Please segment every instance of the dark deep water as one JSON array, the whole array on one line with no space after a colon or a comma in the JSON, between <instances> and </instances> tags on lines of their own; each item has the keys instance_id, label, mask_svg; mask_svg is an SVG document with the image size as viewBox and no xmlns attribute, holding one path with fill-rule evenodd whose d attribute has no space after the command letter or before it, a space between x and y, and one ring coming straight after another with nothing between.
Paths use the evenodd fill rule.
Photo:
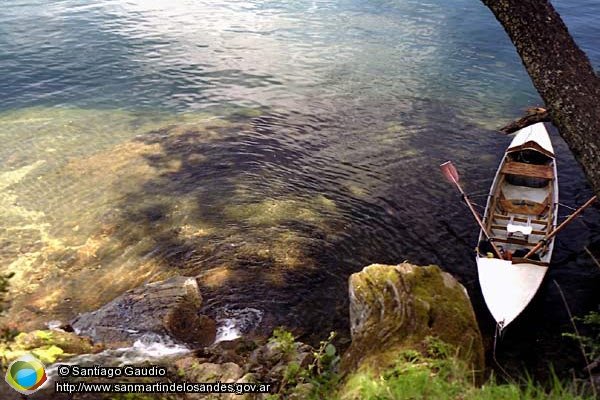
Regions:
<instances>
[{"instance_id":1,"label":"dark deep water","mask_svg":"<svg viewBox=\"0 0 600 400\"><path fill-rule=\"evenodd\" d=\"M206 311L221 319L225 315L251 315L244 330L268 330L283 324L313 339L325 337L330 329L347 330L346 277L373 262L436 264L457 276L470 292L486 339L490 340L494 325L479 294L473 251L478 230L456 193L442 178L437 165L452 158L470 193L486 193L509 139L492 130L521 114L523 107L541 104L510 42L489 11L476 0L420 1L77 1L71 2L9 1L0 10L0 189L0 261L10 269L24 269L23 282L42 282L22 294L20 302L34 308L38 318L69 318L73 313L96 307L129 287L168 273L201 274L205 283ZM545 370L549 360L564 370L578 360L576 348L560 334L571 329L553 279L560 284L574 313L581 314L598 307L600 274L584 247L600 258L600 219L597 204L559 235L551 269L542 289L527 311L510 327L499 347L499 360L509 365ZM600 4L590 0L554 1L580 46L600 70L599 26ZM552 139L558 156L561 203L581 205L592 193L562 139L553 131Z\"/></svg>"}]
</instances>

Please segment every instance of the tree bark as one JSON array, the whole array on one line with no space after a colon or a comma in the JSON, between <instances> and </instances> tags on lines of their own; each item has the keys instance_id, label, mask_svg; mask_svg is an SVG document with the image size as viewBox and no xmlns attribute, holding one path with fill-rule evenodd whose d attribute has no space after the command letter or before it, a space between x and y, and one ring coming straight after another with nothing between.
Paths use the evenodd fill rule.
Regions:
<instances>
[{"instance_id":1,"label":"tree bark","mask_svg":"<svg viewBox=\"0 0 600 400\"><path fill-rule=\"evenodd\" d=\"M534 85L544 101L552 117L553 122L576 158L596 193L600 195L600 81L585 53L577 46L559 15L548 0L481 0L493 13L505 29L516 49Z\"/></svg>"}]
</instances>

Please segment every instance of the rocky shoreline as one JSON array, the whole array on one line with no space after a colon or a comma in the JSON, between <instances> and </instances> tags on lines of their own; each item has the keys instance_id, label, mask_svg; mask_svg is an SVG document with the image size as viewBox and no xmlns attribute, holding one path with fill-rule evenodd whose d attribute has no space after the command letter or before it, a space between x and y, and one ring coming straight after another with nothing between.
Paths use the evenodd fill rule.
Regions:
<instances>
[{"instance_id":1,"label":"rocky shoreline","mask_svg":"<svg viewBox=\"0 0 600 400\"><path fill-rule=\"evenodd\" d=\"M444 349L452 349L452 358L463 365L464 373L476 383L482 380L484 368L484 351L481 336L466 289L449 274L434 266L418 267L404 262L397 266L374 264L351 276L349 282L351 344L343 354L339 354L333 333L315 348L295 340L294 335L283 328L276 328L272 337L249 336L215 343L216 324L210 317L198 313L204 302L195 278L178 276L132 289L95 311L79 315L67 325L54 330L41 330L18 334L14 341L3 345L0 351L6 363L26 352L31 352L48 365L69 363L69 359L84 363L85 355L131 346L148 335L167 337L189 349L177 356L145 362L163 366L169 373L159 379L168 382L182 382L260 383L269 385L269 394L245 394L245 398L315 398L333 397L358 400L362 396L353 383L357 376L376 378L407 363L429 365L430 361L415 362L448 355ZM56 394L53 386L35 393L29 398L74 399L108 398L97 394ZM189 393L172 398L198 399L207 395ZM131 382L149 382L149 378L126 378ZM220 394L217 398L244 398L234 394ZM164 396L146 394L137 398L169 398ZM114 359L117 366L127 361Z\"/></svg>"}]
</instances>

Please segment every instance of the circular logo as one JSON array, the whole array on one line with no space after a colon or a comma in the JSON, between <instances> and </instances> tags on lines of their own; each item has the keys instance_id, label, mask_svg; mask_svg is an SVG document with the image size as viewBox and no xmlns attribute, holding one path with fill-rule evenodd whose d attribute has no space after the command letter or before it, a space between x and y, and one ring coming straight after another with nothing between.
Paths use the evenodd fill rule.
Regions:
<instances>
[{"instance_id":1,"label":"circular logo","mask_svg":"<svg viewBox=\"0 0 600 400\"><path fill-rule=\"evenodd\" d=\"M28 352L16 360L12 362L8 368L5 379L8 384L14 389L19 392L27 395L36 392L47 380L44 364Z\"/></svg>"}]
</instances>

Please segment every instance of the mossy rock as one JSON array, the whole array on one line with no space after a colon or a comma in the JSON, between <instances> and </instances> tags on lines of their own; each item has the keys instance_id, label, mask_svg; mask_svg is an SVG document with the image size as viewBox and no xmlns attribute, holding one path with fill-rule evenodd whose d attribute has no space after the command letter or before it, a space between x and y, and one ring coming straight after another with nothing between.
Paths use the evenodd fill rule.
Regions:
<instances>
[{"instance_id":1,"label":"mossy rock","mask_svg":"<svg viewBox=\"0 0 600 400\"><path fill-rule=\"evenodd\" d=\"M342 360L342 371L347 372L358 370L380 371L392 366L401 353L411 349L427 354L427 337L435 337L457 349L459 357L465 361L474 371L482 371L484 367L484 355L481 334L466 290L456 279L436 266L419 267L408 263L404 263L396 266L376 264L365 267L361 272L353 274L349 280L351 329L352 343Z\"/></svg>"},{"instance_id":2,"label":"mossy rock","mask_svg":"<svg viewBox=\"0 0 600 400\"><path fill-rule=\"evenodd\" d=\"M38 330L30 332L21 333L15 337L14 341L4 344L0 348L0 357L5 357L9 362L28 352L31 353L45 363L51 363L77 355L81 354L96 353L104 349L101 345L94 345L89 338L79 336L73 333L59 330Z\"/></svg>"}]
</instances>

